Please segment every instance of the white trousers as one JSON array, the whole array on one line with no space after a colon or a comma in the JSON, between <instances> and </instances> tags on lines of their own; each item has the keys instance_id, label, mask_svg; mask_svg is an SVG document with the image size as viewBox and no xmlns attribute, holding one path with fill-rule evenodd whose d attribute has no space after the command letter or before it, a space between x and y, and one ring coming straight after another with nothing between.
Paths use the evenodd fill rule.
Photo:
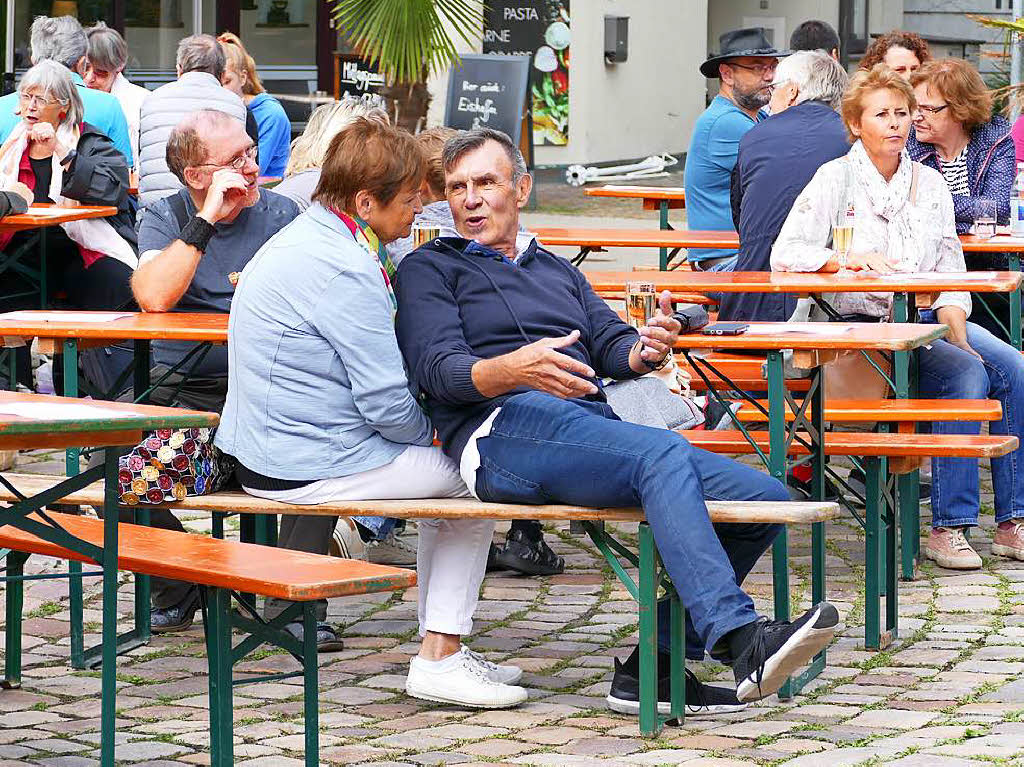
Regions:
<instances>
[{"instance_id":1,"label":"white trousers","mask_svg":"<svg viewBox=\"0 0 1024 767\"><path fill-rule=\"evenodd\" d=\"M448 634L467 635L472 631L472 617L476 607L494 527L493 520L459 519L419 519L419 540L417 553L419 630L421 636L428 631ZM291 504L316 504L334 501L470 497L456 464L437 447L410 446L389 464L349 476L320 480L300 488L278 491L245 490L252 495Z\"/></svg>"}]
</instances>

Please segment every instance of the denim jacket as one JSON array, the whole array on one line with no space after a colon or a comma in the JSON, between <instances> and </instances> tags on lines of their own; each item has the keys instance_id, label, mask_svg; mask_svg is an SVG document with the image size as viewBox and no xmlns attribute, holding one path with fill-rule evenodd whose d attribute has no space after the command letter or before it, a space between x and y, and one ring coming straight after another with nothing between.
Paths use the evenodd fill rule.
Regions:
<instances>
[{"instance_id":1,"label":"denim jacket","mask_svg":"<svg viewBox=\"0 0 1024 767\"><path fill-rule=\"evenodd\" d=\"M1010 131L1010 124L1005 118L998 116L972 130L967 149L967 166L971 195L953 195L957 234L967 233L974 221L974 202L978 199L991 199L996 201L998 222L1005 225L1009 220L1009 201L1016 170L1015 150ZM912 159L941 172L941 165L933 144L920 142L912 131L907 143L907 149Z\"/></svg>"}]
</instances>

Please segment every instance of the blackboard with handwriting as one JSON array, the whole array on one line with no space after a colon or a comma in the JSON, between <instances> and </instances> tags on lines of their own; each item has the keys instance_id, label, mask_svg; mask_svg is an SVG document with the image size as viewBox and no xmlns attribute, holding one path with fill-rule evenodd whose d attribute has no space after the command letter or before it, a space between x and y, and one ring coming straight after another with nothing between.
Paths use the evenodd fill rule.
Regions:
<instances>
[{"instance_id":1,"label":"blackboard with handwriting","mask_svg":"<svg viewBox=\"0 0 1024 767\"><path fill-rule=\"evenodd\" d=\"M450 70L445 119L445 125L457 129L487 127L500 130L508 134L517 146L521 143L523 123L527 109L530 57L522 55L486 55L463 55L460 64Z\"/></svg>"}]
</instances>

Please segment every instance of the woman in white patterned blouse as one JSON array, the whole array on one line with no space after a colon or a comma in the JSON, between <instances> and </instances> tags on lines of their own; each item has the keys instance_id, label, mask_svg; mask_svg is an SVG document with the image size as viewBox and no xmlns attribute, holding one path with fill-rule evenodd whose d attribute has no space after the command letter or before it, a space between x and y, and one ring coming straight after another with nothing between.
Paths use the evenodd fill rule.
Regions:
<instances>
[{"instance_id":1,"label":"woman in white patterned blouse","mask_svg":"<svg viewBox=\"0 0 1024 767\"><path fill-rule=\"evenodd\" d=\"M852 197L856 213L853 240L847 264L849 269L882 272L965 271L962 249L956 233L952 198L945 179L935 170L912 161L904 149L917 103L911 86L882 64L855 74L843 99L842 116L854 143L848 155L823 165L797 199L772 249L773 270L837 272L839 262L829 243L831 224L847 197ZM995 398L1002 403L1003 419L990 425L991 433L1021 436L1024 424L1024 356L977 324L967 322L972 302L968 293L944 292L922 316L922 321L943 323L950 329L947 338L919 351L919 386L922 396L949 399ZM979 523L979 473L976 459L936 459L933 463L933 527L925 554L945 568L974 569L983 563L964 536L963 530ZM1019 450L992 462L997 527L991 552L1024 560L1024 456ZM851 321L888 320L892 294L837 294L833 305ZM979 433L980 424L944 422L932 424L935 434Z\"/></svg>"}]
</instances>

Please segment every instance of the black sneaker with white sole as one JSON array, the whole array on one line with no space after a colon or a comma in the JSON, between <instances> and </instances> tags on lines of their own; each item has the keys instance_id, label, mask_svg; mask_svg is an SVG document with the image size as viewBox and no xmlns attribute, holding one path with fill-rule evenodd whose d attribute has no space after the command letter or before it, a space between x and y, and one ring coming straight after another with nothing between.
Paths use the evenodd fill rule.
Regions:
<instances>
[{"instance_id":1,"label":"black sneaker with white sole","mask_svg":"<svg viewBox=\"0 0 1024 767\"><path fill-rule=\"evenodd\" d=\"M716 715L740 711L746 708L746 703L739 702L733 690L704 684L687 668L685 673L686 717L696 717ZM619 713L634 715L639 715L639 679L616 659L614 675L610 692L606 699L609 708ZM667 654L659 653L658 714L668 716L671 710L670 671L670 660Z\"/></svg>"},{"instance_id":2,"label":"black sneaker with white sole","mask_svg":"<svg viewBox=\"0 0 1024 767\"><path fill-rule=\"evenodd\" d=\"M738 700L746 702L763 698L775 693L793 672L805 665L832 640L839 618L837 609L828 602L820 602L793 623L762 618L753 625L739 629L747 638L746 646L734 655L733 670L737 685L736 693Z\"/></svg>"}]
</instances>

